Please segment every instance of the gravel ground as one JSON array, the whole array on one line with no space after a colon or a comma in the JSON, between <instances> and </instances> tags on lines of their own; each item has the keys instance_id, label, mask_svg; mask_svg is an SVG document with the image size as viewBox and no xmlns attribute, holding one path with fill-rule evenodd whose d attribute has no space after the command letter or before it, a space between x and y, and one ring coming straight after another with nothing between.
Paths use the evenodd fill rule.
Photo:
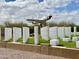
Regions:
<instances>
[{"instance_id":1,"label":"gravel ground","mask_svg":"<svg viewBox=\"0 0 79 59\"><path fill-rule=\"evenodd\" d=\"M16 50L4 48L0 48L0 59L69 59L67 58L54 56L50 56L36 53L25 51Z\"/></svg>"}]
</instances>

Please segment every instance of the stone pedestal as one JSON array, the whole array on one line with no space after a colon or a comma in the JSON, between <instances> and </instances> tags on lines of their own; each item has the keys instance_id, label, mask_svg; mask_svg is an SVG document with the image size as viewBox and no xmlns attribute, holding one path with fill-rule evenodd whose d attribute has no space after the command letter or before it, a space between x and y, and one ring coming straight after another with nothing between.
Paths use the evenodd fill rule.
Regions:
<instances>
[{"instance_id":1,"label":"stone pedestal","mask_svg":"<svg viewBox=\"0 0 79 59\"><path fill-rule=\"evenodd\" d=\"M50 39L50 44L51 46L55 46L59 44L59 40L57 39L52 39L51 41Z\"/></svg>"}]
</instances>

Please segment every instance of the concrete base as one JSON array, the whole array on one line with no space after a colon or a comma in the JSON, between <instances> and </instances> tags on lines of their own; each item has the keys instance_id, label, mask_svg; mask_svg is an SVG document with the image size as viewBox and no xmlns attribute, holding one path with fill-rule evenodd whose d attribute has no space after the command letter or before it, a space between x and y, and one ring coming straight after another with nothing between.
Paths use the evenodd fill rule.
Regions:
<instances>
[{"instance_id":1,"label":"concrete base","mask_svg":"<svg viewBox=\"0 0 79 59\"><path fill-rule=\"evenodd\" d=\"M13 43L1 42L0 45L0 47L5 48L9 48L18 50L27 51L38 53L43 54L57 56L59 56L72 59L79 59L79 49L71 48L65 48L55 47L51 47L47 45L39 45L25 44L17 44Z\"/></svg>"}]
</instances>

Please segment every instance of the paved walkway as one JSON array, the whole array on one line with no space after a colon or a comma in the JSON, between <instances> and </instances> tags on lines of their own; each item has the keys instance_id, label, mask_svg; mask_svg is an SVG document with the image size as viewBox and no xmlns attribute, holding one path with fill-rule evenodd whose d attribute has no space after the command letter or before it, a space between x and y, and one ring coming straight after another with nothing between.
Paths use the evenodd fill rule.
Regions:
<instances>
[{"instance_id":1,"label":"paved walkway","mask_svg":"<svg viewBox=\"0 0 79 59\"><path fill-rule=\"evenodd\" d=\"M4 48L0 48L0 59L69 59L67 58L54 56L50 56L36 53L24 51L15 50L11 49Z\"/></svg>"}]
</instances>

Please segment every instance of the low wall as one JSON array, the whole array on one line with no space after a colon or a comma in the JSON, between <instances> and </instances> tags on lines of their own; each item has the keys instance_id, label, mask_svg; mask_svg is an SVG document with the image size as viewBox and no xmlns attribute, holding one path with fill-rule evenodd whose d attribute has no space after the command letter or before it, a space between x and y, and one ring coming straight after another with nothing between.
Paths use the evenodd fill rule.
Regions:
<instances>
[{"instance_id":1,"label":"low wall","mask_svg":"<svg viewBox=\"0 0 79 59\"><path fill-rule=\"evenodd\" d=\"M14 43L10 43L2 42L1 44L0 42L0 47L5 48L9 48L18 50L29 51L33 52L40 53L40 49L41 49L39 45L35 45L29 44L25 45L27 44L23 44L17 43L18 44Z\"/></svg>"},{"instance_id":2,"label":"low wall","mask_svg":"<svg viewBox=\"0 0 79 59\"><path fill-rule=\"evenodd\" d=\"M61 48L53 47L49 47L48 54L48 55L52 55L64 57L69 58L75 59L79 59L79 49L76 49L72 48L74 49L68 48Z\"/></svg>"},{"instance_id":3,"label":"low wall","mask_svg":"<svg viewBox=\"0 0 79 59\"><path fill-rule=\"evenodd\" d=\"M27 51L38 53L42 54L51 55L59 56L67 58L75 59L79 59L79 49L76 49L72 48L74 49L69 48L65 48L55 47L51 47L47 45L43 45L39 46L41 45L36 45L26 44L22 44L16 43L18 44L14 43L10 43L2 42L0 43L0 47L5 48L18 49L18 50Z\"/></svg>"}]
</instances>

